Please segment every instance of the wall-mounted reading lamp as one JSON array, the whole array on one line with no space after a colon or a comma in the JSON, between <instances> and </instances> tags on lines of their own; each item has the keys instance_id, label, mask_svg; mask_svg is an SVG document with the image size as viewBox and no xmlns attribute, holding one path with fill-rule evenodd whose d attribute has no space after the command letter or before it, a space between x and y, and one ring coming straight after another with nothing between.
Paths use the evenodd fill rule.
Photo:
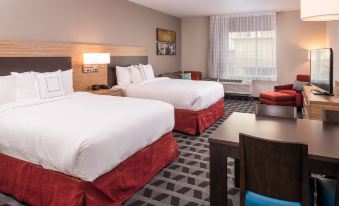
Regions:
<instances>
[{"instance_id":1,"label":"wall-mounted reading lamp","mask_svg":"<svg viewBox=\"0 0 339 206\"><path fill-rule=\"evenodd\" d=\"M83 72L85 73L94 72L98 72L100 68L100 66L106 64L110 64L110 53L84 53L83 56L83 64L84 64L83 68Z\"/></svg>"},{"instance_id":2,"label":"wall-mounted reading lamp","mask_svg":"<svg viewBox=\"0 0 339 206\"><path fill-rule=\"evenodd\" d=\"M328 21L339 20L339 0L301 0L301 8L300 6L301 14L301 19L304 21Z\"/></svg>"}]
</instances>

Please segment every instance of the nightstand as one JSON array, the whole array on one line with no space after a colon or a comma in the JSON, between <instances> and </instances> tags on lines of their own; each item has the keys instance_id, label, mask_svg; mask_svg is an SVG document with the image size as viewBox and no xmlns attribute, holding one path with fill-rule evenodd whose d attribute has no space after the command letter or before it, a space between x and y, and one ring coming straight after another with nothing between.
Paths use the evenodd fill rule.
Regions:
<instances>
[{"instance_id":1,"label":"nightstand","mask_svg":"<svg viewBox=\"0 0 339 206\"><path fill-rule=\"evenodd\" d=\"M121 89L102 89L100 90L90 91L91 93L99 95L103 95L118 96L123 96L123 90Z\"/></svg>"}]
</instances>

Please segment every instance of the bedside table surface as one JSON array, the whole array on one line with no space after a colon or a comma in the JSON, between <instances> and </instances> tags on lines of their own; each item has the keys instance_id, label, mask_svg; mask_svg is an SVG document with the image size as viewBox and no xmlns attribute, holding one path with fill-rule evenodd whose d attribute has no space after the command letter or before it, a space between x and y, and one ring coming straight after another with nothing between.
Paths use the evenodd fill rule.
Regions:
<instances>
[{"instance_id":1,"label":"bedside table surface","mask_svg":"<svg viewBox=\"0 0 339 206\"><path fill-rule=\"evenodd\" d=\"M123 96L123 90L121 89L102 89L100 90L90 91L91 93L99 95L104 95L119 96Z\"/></svg>"}]
</instances>

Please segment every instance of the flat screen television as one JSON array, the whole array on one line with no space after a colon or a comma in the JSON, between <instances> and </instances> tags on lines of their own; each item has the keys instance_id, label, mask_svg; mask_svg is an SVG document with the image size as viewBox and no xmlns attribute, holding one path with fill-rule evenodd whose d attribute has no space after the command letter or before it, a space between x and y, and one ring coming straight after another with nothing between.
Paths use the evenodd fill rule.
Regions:
<instances>
[{"instance_id":1,"label":"flat screen television","mask_svg":"<svg viewBox=\"0 0 339 206\"><path fill-rule=\"evenodd\" d=\"M317 88L313 91L313 94L320 95L333 95L333 52L331 48L327 48L325 49L315 49L310 51L310 65L311 81L310 83Z\"/></svg>"}]
</instances>

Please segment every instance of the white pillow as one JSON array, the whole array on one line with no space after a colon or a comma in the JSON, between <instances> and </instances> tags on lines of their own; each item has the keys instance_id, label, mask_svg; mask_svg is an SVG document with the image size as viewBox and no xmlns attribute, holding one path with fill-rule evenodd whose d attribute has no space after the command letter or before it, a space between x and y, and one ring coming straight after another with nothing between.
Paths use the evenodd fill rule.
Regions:
<instances>
[{"instance_id":1,"label":"white pillow","mask_svg":"<svg viewBox=\"0 0 339 206\"><path fill-rule=\"evenodd\" d=\"M116 70L117 84L120 85L128 84L132 82L131 77L130 71L131 67L130 66L128 67L124 67L116 66Z\"/></svg>"},{"instance_id":2,"label":"white pillow","mask_svg":"<svg viewBox=\"0 0 339 206\"><path fill-rule=\"evenodd\" d=\"M32 72L28 72L20 73L13 72L11 73L13 76L15 81L16 87L16 100L35 99L39 97L38 94L37 86L35 78L33 73Z\"/></svg>"},{"instance_id":3,"label":"white pillow","mask_svg":"<svg viewBox=\"0 0 339 206\"><path fill-rule=\"evenodd\" d=\"M55 72L41 73L35 73L36 78L38 85L39 90L40 98L44 99L61 96L65 95L65 92L63 88L63 83L62 79L61 70L59 70Z\"/></svg>"},{"instance_id":4,"label":"white pillow","mask_svg":"<svg viewBox=\"0 0 339 206\"><path fill-rule=\"evenodd\" d=\"M150 64L146 64L148 65L139 65L142 67L143 71L144 75L145 73L145 78L148 79L154 79L155 77L152 65Z\"/></svg>"},{"instance_id":5,"label":"white pillow","mask_svg":"<svg viewBox=\"0 0 339 206\"><path fill-rule=\"evenodd\" d=\"M70 94L74 93L73 82L73 69L69 69L71 70L62 71L61 76L62 74L62 78L63 88L66 94Z\"/></svg>"},{"instance_id":6,"label":"white pillow","mask_svg":"<svg viewBox=\"0 0 339 206\"><path fill-rule=\"evenodd\" d=\"M15 81L13 76L0 76L0 105L5 103L12 102L16 101L16 88Z\"/></svg>"},{"instance_id":7,"label":"white pillow","mask_svg":"<svg viewBox=\"0 0 339 206\"><path fill-rule=\"evenodd\" d=\"M131 70L131 79L133 83L142 81L144 80L143 75L142 69L141 69L138 67L132 66L130 72Z\"/></svg>"}]
</instances>

